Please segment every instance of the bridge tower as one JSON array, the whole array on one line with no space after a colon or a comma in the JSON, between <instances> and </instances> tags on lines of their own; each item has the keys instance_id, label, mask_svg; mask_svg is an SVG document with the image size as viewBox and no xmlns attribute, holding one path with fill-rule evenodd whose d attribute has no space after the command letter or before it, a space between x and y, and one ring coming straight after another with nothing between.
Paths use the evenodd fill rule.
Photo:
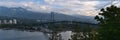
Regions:
<instances>
[{"instance_id":1,"label":"bridge tower","mask_svg":"<svg viewBox=\"0 0 120 40\"><path fill-rule=\"evenodd\" d=\"M51 12L51 20L49 21L54 22L55 21L54 18L54 12Z\"/></svg>"}]
</instances>

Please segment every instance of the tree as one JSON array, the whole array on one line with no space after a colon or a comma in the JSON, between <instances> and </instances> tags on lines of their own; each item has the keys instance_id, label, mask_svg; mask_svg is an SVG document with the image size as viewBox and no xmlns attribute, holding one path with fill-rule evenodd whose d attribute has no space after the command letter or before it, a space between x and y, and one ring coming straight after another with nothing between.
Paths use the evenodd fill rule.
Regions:
<instances>
[{"instance_id":1,"label":"tree","mask_svg":"<svg viewBox=\"0 0 120 40\"><path fill-rule=\"evenodd\" d=\"M120 40L120 8L116 6L112 5L109 7L101 9L101 13L100 11L99 16L98 14L95 18L99 23L99 27L100 25L98 32L98 37L97 35L98 39L96 40Z\"/></svg>"}]
</instances>

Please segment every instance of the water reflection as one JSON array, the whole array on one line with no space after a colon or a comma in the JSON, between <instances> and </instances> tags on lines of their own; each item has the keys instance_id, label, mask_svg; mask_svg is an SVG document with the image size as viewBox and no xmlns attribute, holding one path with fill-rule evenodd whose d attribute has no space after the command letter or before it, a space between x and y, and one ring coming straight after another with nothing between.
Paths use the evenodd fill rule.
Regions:
<instances>
[{"instance_id":1,"label":"water reflection","mask_svg":"<svg viewBox=\"0 0 120 40\"><path fill-rule=\"evenodd\" d=\"M31 32L25 31L11 30L0 30L0 40L50 40L49 37L50 38L51 37L50 33L36 32ZM59 35L61 38L59 38L58 35L54 37L58 37L56 40L67 40L71 38L72 37L70 37L72 32L70 31L66 31L64 32L57 33L62 35L61 36ZM54 38L52 39L51 40L55 40ZM52 34L52 36L53 36L53 35Z\"/></svg>"},{"instance_id":2,"label":"water reflection","mask_svg":"<svg viewBox=\"0 0 120 40\"><path fill-rule=\"evenodd\" d=\"M65 31L67 32L63 32L59 33L62 35L62 40L67 40L71 38L72 32L73 31Z\"/></svg>"},{"instance_id":3,"label":"water reflection","mask_svg":"<svg viewBox=\"0 0 120 40\"><path fill-rule=\"evenodd\" d=\"M48 40L48 38L41 32L32 32L22 31L10 30L0 30L0 40Z\"/></svg>"}]
</instances>

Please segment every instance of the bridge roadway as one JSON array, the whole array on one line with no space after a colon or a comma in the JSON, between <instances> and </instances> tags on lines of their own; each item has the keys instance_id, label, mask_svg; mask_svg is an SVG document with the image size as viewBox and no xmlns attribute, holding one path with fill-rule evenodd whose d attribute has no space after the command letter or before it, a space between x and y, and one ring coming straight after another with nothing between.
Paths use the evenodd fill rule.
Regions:
<instances>
[{"instance_id":1,"label":"bridge roadway","mask_svg":"<svg viewBox=\"0 0 120 40\"><path fill-rule=\"evenodd\" d=\"M77 21L52 21L54 22L50 21L48 22L42 22L38 25L50 24L58 24L62 23L71 24L79 23L84 24L91 24L93 23L89 23Z\"/></svg>"}]
</instances>

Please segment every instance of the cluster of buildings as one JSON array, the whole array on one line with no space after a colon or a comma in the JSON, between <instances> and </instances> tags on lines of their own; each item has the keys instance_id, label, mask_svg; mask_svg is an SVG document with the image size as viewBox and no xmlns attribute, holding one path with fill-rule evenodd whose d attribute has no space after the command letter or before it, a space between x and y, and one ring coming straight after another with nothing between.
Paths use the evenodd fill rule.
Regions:
<instances>
[{"instance_id":1,"label":"cluster of buildings","mask_svg":"<svg viewBox=\"0 0 120 40\"><path fill-rule=\"evenodd\" d=\"M0 20L0 24L17 24L17 20L15 19L12 19L8 20Z\"/></svg>"}]
</instances>

